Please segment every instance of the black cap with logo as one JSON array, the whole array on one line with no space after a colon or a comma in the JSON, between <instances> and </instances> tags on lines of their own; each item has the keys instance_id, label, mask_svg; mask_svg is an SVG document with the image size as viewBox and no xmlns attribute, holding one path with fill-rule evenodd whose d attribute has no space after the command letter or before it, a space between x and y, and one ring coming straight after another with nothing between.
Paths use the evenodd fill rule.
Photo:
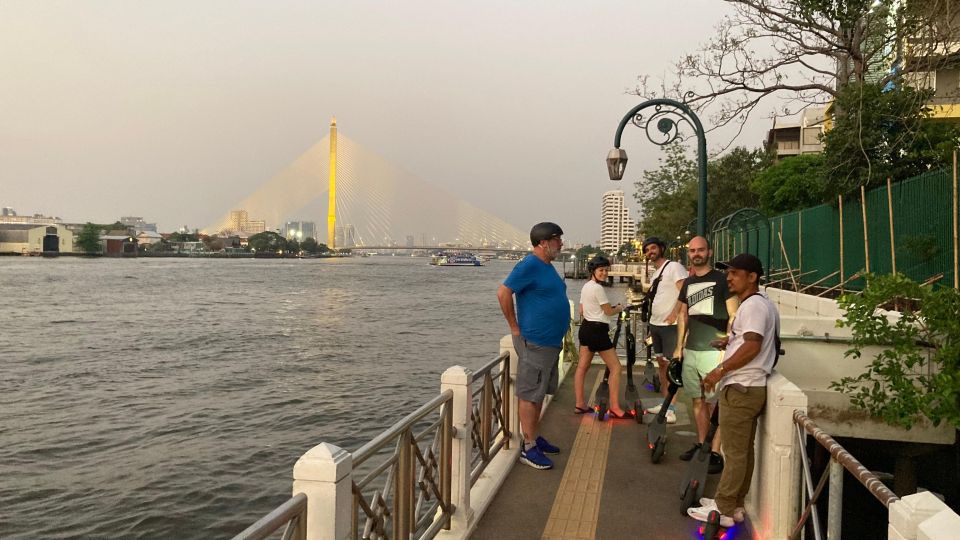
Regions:
<instances>
[{"instance_id":1,"label":"black cap with logo","mask_svg":"<svg viewBox=\"0 0 960 540\"><path fill-rule=\"evenodd\" d=\"M728 268L732 268L742 270L749 272L757 273L758 277L764 275L762 264L760 260L754 255L747 253L742 253L725 262L717 262L715 265L717 269L724 270Z\"/></svg>"}]
</instances>

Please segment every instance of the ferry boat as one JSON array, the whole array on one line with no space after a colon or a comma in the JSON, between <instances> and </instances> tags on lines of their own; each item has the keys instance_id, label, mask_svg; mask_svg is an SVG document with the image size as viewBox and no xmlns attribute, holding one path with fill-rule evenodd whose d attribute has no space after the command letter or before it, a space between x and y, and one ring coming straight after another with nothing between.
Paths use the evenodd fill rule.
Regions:
<instances>
[{"instance_id":1,"label":"ferry boat","mask_svg":"<svg viewBox=\"0 0 960 540\"><path fill-rule=\"evenodd\" d=\"M434 257L431 261L431 265L440 266L482 266L483 262L471 253L453 253L451 254L440 254Z\"/></svg>"}]
</instances>

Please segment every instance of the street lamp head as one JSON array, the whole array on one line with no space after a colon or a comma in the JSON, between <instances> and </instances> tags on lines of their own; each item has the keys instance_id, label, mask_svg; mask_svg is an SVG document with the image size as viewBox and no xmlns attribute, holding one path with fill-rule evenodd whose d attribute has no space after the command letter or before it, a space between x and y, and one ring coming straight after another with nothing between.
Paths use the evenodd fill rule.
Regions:
<instances>
[{"instance_id":1,"label":"street lamp head","mask_svg":"<svg viewBox=\"0 0 960 540\"><path fill-rule=\"evenodd\" d=\"M606 159L609 177L613 181L617 181L622 180L627 161L627 153L622 149L618 148L614 148L610 150Z\"/></svg>"}]
</instances>

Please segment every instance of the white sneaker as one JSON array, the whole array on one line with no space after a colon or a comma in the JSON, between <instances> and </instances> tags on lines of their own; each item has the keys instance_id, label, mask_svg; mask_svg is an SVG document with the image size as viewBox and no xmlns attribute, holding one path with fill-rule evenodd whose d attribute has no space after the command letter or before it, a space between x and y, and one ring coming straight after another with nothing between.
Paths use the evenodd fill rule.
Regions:
<instances>
[{"instance_id":1,"label":"white sneaker","mask_svg":"<svg viewBox=\"0 0 960 540\"><path fill-rule=\"evenodd\" d=\"M655 415L659 413L661 409L662 405L663 404L661 404L649 409L644 410L646 414L651 414Z\"/></svg>"},{"instance_id":2,"label":"white sneaker","mask_svg":"<svg viewBox=\"0 0 960 540\"><path fill-rule=\"evenodd\" d=\"M677 421L677 419L675 411L671 409L668 409L667 414L666 412L665 419L667 424L675 424Z\"/></svg>"},{"instance_id":3,"label":"white sneaker","mask_svg":"<svg viewBox=\"0 0 960 540\"><path fill-rule=\"evenodd\" d=\"M737 523L742 523L745 519L745 507L737 507L731 517ZM699 499L700 505L706 507L711 507L716 508L715 500L707 497L703 497Z\"/></svg>"},{"instance_id":4,"label":"white sneaker","mask_svg":"<svg viewBox=\"0 0 960 540\"><path fill-rule=\"evenodd\" d=\"M705 522L709 520L709 514L713 511L717 511L717 508L713 500L707 499L713 504L701 506L701 507L687 509L688 516L698 521ZM731 516L720 515L720 526L726 528L732 527L734 524L734 520Z\"/></svg>"}]
</instances>

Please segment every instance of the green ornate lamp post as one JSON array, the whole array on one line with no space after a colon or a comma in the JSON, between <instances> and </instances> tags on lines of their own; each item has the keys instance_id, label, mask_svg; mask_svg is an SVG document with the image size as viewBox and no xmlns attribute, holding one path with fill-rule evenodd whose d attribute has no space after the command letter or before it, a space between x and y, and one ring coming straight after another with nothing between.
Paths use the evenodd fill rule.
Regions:
<instances>
[{"instance_id":1,"label":"green ornate lamp post","mask_svg":"<svg viewBox=\"0 0 960 540\"><path fill-rule=\"evenodd\" d=\"M705 136L702 124L696 114L685 104L671 99L660 98L646 101L628 111L620 122L615 135L614 148L608 153L607 164L610 180L622 180L627 161L626 152L620 148L622 133L627 124L631 123L644 130L649 140L661 147L683 138L680 130L682 123L692 129L697 137L697 146L699 177L698 210L696 224L697 234L703 236L707 233L706 221L707 211L707 158ZM651 107L655 110L646 118L642 111ZM655 126L656 132L650 131Z\"/></svg>"}]
</instances>

